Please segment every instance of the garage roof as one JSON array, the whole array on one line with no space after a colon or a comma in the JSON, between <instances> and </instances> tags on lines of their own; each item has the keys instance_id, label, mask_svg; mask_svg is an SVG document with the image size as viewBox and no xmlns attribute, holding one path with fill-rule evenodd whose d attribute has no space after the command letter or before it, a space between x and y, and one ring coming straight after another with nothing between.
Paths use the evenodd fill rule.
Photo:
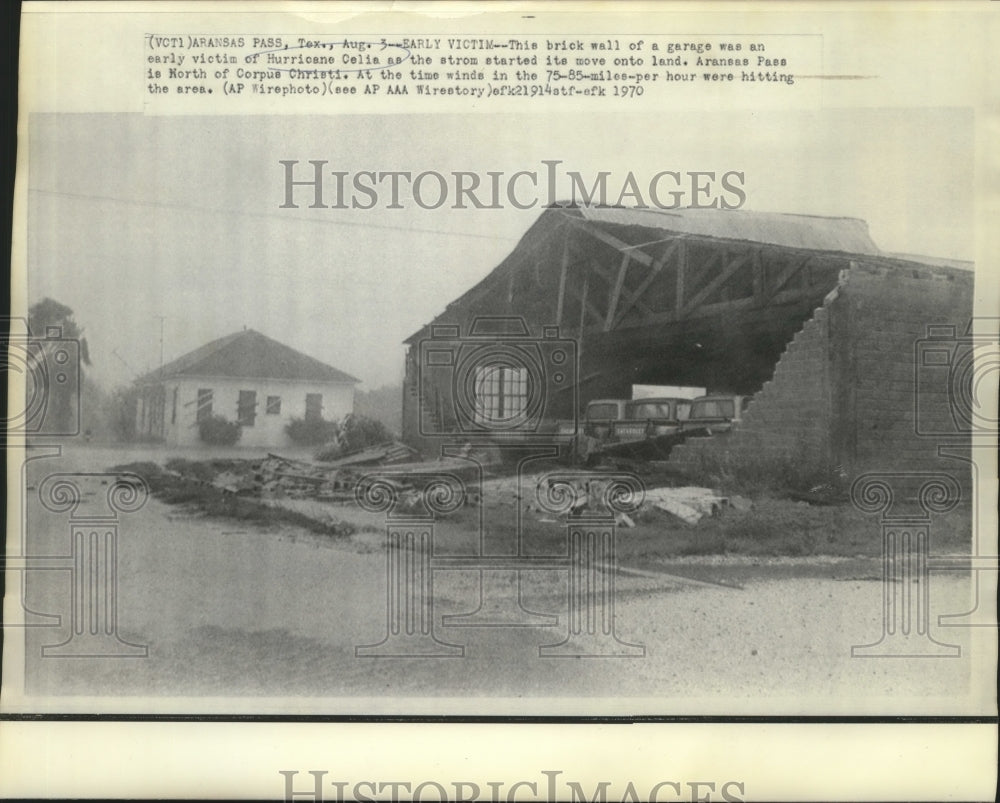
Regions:
<instances>
[{"instance_id":1,"label":"garage roof","mask_svg":"<svg viewBox=\"0 0 1000 803\"><path fill-rule=\"evenodd\" d=\"M862 219L845 217L824 217L794 214L758 212L742 210L698 209L659 210L612 207L581 207L571 210L589 221L625 226L637 226L669 232L722 239L771 244L786 247L877 256L880 251L869 236L867 223Z\"/></svg>"}]
</instances>

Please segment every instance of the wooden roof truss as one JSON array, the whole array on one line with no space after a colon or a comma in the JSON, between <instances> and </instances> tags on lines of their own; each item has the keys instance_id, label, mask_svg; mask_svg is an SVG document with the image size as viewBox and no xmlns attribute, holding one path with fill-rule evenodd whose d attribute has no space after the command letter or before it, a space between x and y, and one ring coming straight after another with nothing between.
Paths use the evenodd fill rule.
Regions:
<instances>
[{"instance_id":1,"label":"wooden roof truss","mask_svg":"<svg viewBox=\"0 0 1000 803\"><path fill-rule=\"evenodd\" d=\"M844 266L848 257L757 243L719 240L679 234L633 245L602 226L567 215L559 267L556 322L564 331L597 332L678 322L692 318L810 300L825 295L837 271Z\"/></svg>"}]
</instances>

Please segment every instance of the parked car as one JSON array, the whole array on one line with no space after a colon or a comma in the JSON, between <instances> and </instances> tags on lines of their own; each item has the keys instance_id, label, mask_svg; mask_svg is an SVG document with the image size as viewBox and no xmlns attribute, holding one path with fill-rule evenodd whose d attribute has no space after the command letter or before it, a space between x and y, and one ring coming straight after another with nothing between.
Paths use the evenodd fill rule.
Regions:
<instances>
[{"instance_id":1,"label":"parked car","mask_svg":"<svg viewBox=\"0 0 1000 803\"><path fill-rule=\"evenodd\" d=\"M739 422L749 401L748 397L736 395L718 394L704 396L692 400L688 419L681 424L681 431L692 435L709 435L730 431L734 423Z\"/></svg>"},{"instance_id":2,"label":"parked car","mask_svg":"<svg viewBox=\"0 0 1000 803\"><path fill-rule=\"evenodd\" d=\"M673 434L680 430L682 422L688 418L692 400L672 397L654 397L628 401L625 408L625 420L617 421L612 424L612 438L618 441L633 441Z\"/></svg>"},{"instance_id":3,"label":"parked car","mask_svg":"<svg viewBox=\"0 0 1000 803\"><path fill-rule=\"evenodd\" d=\"M584 433L587 437L602 441L608 440L611 436L614 422L625 419L626 400L617 399L600 399L589 402L586 409L584 427Z\"/></svg>"}]
</instances>

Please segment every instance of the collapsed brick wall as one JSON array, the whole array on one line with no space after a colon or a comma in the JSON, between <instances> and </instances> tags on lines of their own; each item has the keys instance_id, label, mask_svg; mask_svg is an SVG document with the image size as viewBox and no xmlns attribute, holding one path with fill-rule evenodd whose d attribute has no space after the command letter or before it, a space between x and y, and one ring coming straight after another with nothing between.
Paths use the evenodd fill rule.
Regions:
<instances>
[{"instance_id":1,"label":"collapsed brick wall","mask_svg":"<svg viewBox=\"0 0 1000 803\"><path fill-rule=\"evenodd\" d=\"M730 435L688 442L675 449L670 461L682 469L692 470L721 462L754 466L798 465L807 474L833 473L839 465L850 477L869 470L945 471L955 476L966 489L971 481L967 464L938 455L941 439L918 434L915 410L917 371L914 349L931 324L951 324L962 334L972 315L972 273L897 260L853 261L838 287L795 336L776 365L772 378L753 398L740 423ZM921 412L942 423L950 418L948 388L921 388ZM967 451L968 440L952 440Z\"/></svg>"},{"instance_id":2,"label":"collapsed brick wall","mask_svg":"<svg viewBox=\"0 0 1000 803\"><path fill-rule=\"evenodd\" d=\"M829 321L829 311L825 306L818 309L789 343L778 362L772 377L752 399L739 424L732 433L690 441L675 448L669 461L682 469L693 470L722 460L741 461L763 468L800 457L812 461L829 462L832 421Z\"/></svg>"}]
</instances>

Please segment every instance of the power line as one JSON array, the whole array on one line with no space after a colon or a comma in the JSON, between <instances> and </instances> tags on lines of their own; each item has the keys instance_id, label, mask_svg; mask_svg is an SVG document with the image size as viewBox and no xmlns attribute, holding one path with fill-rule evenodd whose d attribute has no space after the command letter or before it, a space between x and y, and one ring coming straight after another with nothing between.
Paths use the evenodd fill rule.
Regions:
<instances>
[{"instance_id":1,"label":"power line","mask_svg":"<svg viewBox=\"0 0 1000 803\"><path fill-rule=\"evenodd\" d=\"M308 218L271 213L239 211L164 202L140 201L109 196L41 189L29 189L29 193L83 200L102 201L134 206L241 217L282 219L286 221L361 228L399 231L511 242L518 240L518 237L513 237L412 227L396 226L386 224L364 223L323 218Z\"/></svg>"},{"instance_id":2,"label":"power line","mask_svg":"<svg viewBox=\"0 0 1000 803\"><path fill-rule=\"evenodd\" d=\"M120 362L135 376L139 375L137 371L118 353L116 349L112 349L112 354L117 357Z\"/></svg>"}]
</instances>

